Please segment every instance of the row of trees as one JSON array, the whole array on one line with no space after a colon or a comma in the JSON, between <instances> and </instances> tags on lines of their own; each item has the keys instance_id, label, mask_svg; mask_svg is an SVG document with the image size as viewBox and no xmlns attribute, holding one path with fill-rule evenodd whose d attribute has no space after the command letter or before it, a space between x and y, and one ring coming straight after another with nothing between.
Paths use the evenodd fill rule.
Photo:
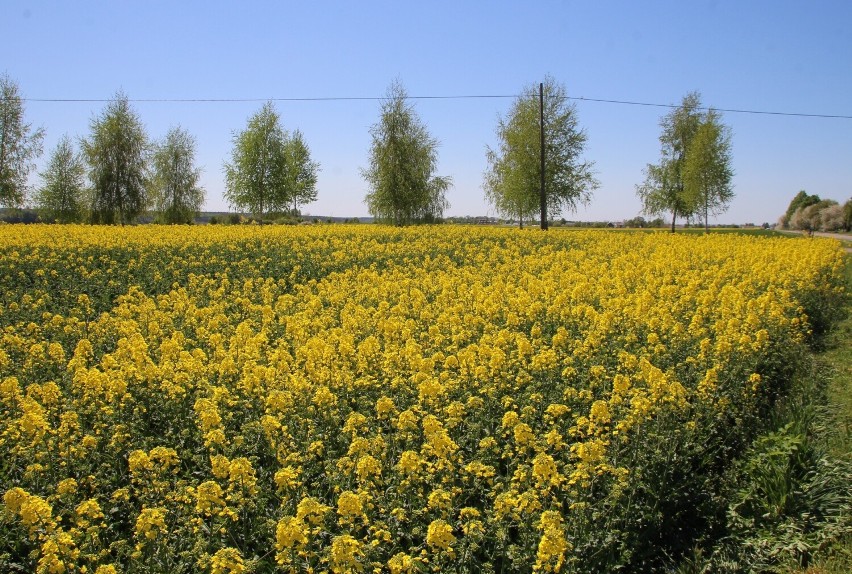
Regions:
<instances>
[{"instance_id":1,"label":"row of trees","mask_svg":"<svg viewBox=\"0 0 852 574\"><path fill-rule=\"evenodd\" d=\"M195 167L195 139L180 127L172 128L163 140L151 144L139 116L131 109L126 95L119 93L90 124L91 135L80 140L80 150L69 136L63 136L51 153L45 169L40 173L41 183L31 198L44 220L66 223L88 220L97 223L128 223L148 209L152 209L160 221L172 223L190 222L204 202L204 191L199 185L200 170ZM28 199L28 176L34 168L34 160L42 153L43 129L35 129L23 121L24 108L17 84L4 75L0 81L0 205L20 208Z\"/></svg>"},{"instance_id":2,"label":"row of trees","mask_svg":"<svg viewBox=\"0 0 852 574\"><path fill-rule=\"evenodd\" d=\"M91 135L80 140L79 151L69 136L63 136L51 154L34 194L28 198L28 176L34 168L34 160L42 153L43 129L35 129L23 121L24 106L16 84L5 75L0 80L0 206L20 207L30 199L44 220L65 223L84 221L109 224L129 223L148 210L154 211L155 221L166 223L191 223L200 212L206 193L199 183L201 171L195 164L196 142L193 136L180 127L172 128L161 141L150 143L141 120L123 93L117 94L100 115L91 120ZM299 206L315 199L318 164L312 161L301 132L288 133L281 127L278 115L270 102L249 119L246 129L234 134L232 160L225 164L226 196L232 204L260 215L273 211L298 211Z\"/></svg>"},{"instance_id":3,"label":"row of trees","mask_svg":"<svg viewBox=\"0 0 852 574\"><path fill-rule=\"evenodd\" d=\"M566 89L548 76L540 86L532 85L525 87L506 115L498 119L498 147L486 149L488 168L484 175L483 189L489 202L501 215L518 220L520 227L543 209L553 217L564 209L574 211L581 204L587 204L598 185L592 162L582 158L587 138L585 131L579 127L576 109L569 101ZM714 109L703 110L699 93L693 92L661 120L661 158L659 164L647 165L645 182L636 188L646 214L656 216L670 212L672 232L678 217L702 219L707 230L710 216L724 212L733 197L730 130ZM383 108L381 122L373 128L373 144L370 168L363 173L371 187L367 202L373 215L401 224L438 215L446 203L443 193L450 183L449 178L433 177L436 144L405 102L405 91L395 83Z\"/></svg>"},{"instance_id":4,"label":"row of trees","mask_svg":"<svg viewBox=\"0 0 852 574\"><path fill-rule=\"evenodd\" d=\"M87 218L96 223L127 223L147 209L153 209L161 222L190 222L203 205L204 191L199 185L200 170L195 165L195 139L180 127L172 129L163 140L151 146L140 119L121 93L91 123L91 136L82 140L79 153L66 135L53 151L33 200L47 219L66 222ZM488 165L483 184L486 197L496 211L523 224L544 207L551 216L589 202L598 184L591 161L581 159L587 139L564 87L548 76L543 84L525 87L505 117L498 118L498 146L485 149ZM678 217L707 219L724 210L732 198L730 132L713 109L703 111L699 93L691 93L661 121L661 160L645 169L646 181L636 189L647 215L672 214L672 231ZM438 143L415 112L400 81L394 81L381 105L379 121L372 127L368 167L361 172L369 188L364 202L374 217L397 225L434 221L448 208L446 193L453 183L450 177L436 175ZM231 159L224 164L226 199L238 209L251 211L262 219L269 212L298 212L299 206L315 200L318 165L313 159L300 131L289 133L281 125L281 119L270 101L248 120L245 130L234 133ZM34 158L40 154L44 133L23 122L23 106L15 84L4 76L0 152L0 205L17 206L24 202L27 178Z\"/></svg>"}]
</instances>

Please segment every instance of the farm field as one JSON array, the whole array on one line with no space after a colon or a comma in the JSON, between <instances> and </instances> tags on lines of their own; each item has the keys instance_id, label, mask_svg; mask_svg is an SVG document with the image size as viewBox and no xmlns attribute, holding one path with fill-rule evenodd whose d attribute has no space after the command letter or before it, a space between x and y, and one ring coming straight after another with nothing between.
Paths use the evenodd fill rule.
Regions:
<instances>
[{"instance_id":1,"label":"farm field","mask_svg":"<svg viewBox=\"0 0 852 574\"><path fill-rule=\"evenodd\" d=\"M718 527L719 485L729 466L763 429L767 414L788 391L789 381L809 343L824 335L844 299L844 253L838 242L724 234L695 235L455 227L391 228L370 225L293 227L104 227L0 226L0 571L77 572L393 572L643 572L666 567Z\"/></svg>"}]
</instances>

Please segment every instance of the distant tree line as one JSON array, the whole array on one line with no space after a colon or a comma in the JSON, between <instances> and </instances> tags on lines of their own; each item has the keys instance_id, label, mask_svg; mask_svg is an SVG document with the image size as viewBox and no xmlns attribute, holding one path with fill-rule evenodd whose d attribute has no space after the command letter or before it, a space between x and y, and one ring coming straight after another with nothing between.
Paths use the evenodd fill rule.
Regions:
<instances>
[{"instance_id":1,"label":"distant tree line","mask_svg":"<svg viewBox=\"0 0 852 574\"><path fill-rule=\"evenodd\" d=\"M139 115L132 109L126 95L119 92L90 123L90 134L76 143L67 135L63 136L52 151L44 170L39 173L41 183L30 196L27 182L37 156L41 155L44 131L24 122L23 102L16 83L4 75L0 80L0 207L21 208L30 200L43 221L63 223L82 222L110 224L127 224L135 221L144 213L150 213L157 223L192 223L198 216L205 199L205 191L199 182L201 171L195 164L196 139L180 126L172 127L161 141L150 141ZM316 199L316 173L319 165L312 161L303 137L298 130L290 134L281 128L278 116L270 102L250 118L246 130L235 134L232 161L225 164L226 196L236 208L248 209L261 220L270 212L298 213L298 206Z\"/></svg>"},{"instance_id":2,"label":"distant tree line","mask_svg":"<svg viewBox=\"0 0 852 574\"><path fill-rule=\"evenodd\" d=\"M817 195L809 195L805 190L801 190L793 199L784 215L779 218L778 227L784 229L799 230L811 233L815 231L827 232L852 231L852 197L841 206L836 200L822 199Z\"/></svg>"},{"instance_id":3,"label":"distant tree line","mask_svg":"<svg viewBox=\"0 0 852 574\"><path fill-rule=\"evenodd\" d=\"M139 117L131 108L127 97L119 92L100 115L90 121L90 136L79 140L79 149L67 134L60 138L40 176L41 184L34 191L31 198L42 220L63 223L88 221L94 223L132 223L142 212L153 211L157 221L165 223L191 223L204 201L204 191L198 184L200 170L194 166L195 139L179 127L173 128L162 141L150 142ZM21 208L28 200L27 177L34 167L33 161L42 151L43 129L34 129L23 121L23 101L14 82L5 75L0 78L0 105L0 205L9 208Z\"/></svg>"},{"instance_id":4,"label":"distant tree line","mask_svg":"<svg viewBox=\"0 0 852 574\"><path fill-rule=\"evenodd\" d=\"M40 176L41 184L29 194L27 180L42 149L44 131L24 122L23 102L16 83L4 75L0 79L0 207L20 207L31 201L44 221L123 224L135 221L144 213L161 223L190 223L198 216L206 195L199 182L201 171L195 164L196 140L180 126L173 127L161 141L150 141L140 118L120 91L90 123L90 134L76 142L65 134L58 142ZM563 210L576 211L578 206L588 204L599 185L592 162L583 158L587 138L565 88L549 76L539 85L526 86L505 116L498 118L496 147L486 147L487 168L482 183L486 199L499 214L522 225L540 215L543 222L554 220ZM624 223L632 227L657 226L661 215L670 214L672 232L679 218L709 226L709 218L724 212L732 200L731 131L714 109L703 108L699 92L692 92L660 120L660 161L646 166L644 182L636 187L644 215L657 216L653 223L640 216ZM378 121L370 128L371 142L367 166L360 171L368 187L364 202L375 220L400 225L441 221L449 204L445 195L452 185L451 177L436 175L439 144L416 113L400 80L395 80L380 105ZM319 164L313 160L301 131L286 131L274 106L270 101L248 119L245 129L233 133L231 158L224 163L225 197L232 207L250 213L255 221L299 219L300 207L316 200ZM782 227L849 229L850 208L801 192L781 221Z\"/></svg>"}]
</instances>

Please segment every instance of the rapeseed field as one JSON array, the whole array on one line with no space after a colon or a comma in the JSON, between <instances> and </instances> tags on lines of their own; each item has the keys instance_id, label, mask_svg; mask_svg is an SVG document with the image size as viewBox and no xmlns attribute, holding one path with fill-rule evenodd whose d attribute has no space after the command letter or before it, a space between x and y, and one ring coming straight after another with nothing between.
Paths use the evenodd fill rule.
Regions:
<instances>
[{"instance_id":1,"label":"rapeseed field","mask_svg":"<svg viewBox=\"0 0 852 574\"><path fill-rule=\"evenodd\" d=\"M709 524L715 482L760 428L761 418L785 390L790 371L808 342L821 332L843 295L843 253L837 242L746 237L442 227L399 229L365 225L296 227L0 226L0 570L54 573L443 572L577 572L652 569L691 545Z\"/></svg>"}]
</instances>

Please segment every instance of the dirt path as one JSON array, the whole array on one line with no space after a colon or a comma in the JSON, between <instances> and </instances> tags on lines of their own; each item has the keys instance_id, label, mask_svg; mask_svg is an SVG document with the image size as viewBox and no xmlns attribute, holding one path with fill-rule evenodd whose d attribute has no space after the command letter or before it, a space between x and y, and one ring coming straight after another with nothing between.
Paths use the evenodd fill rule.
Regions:
<instances>
[{"instance_id":1,"label":"dirt path","mask_svg":"<svg viewBox=\"0 0 852 574\"><path fill-rule=\"evenodd\" d=\"M852 235L848 234L817 232L813 232L813 236L836 239L844 242L844 248L847 253L852 254L852 246L848 246L852 241ZM782 230L777 230L783 233L794 235L805 235L805 232Z\"/></svg>"},{"instance_id":2,"label":"dirt path","mask_svg":"<svg viewBox=\"0 0 852 574\"><path fill-rule=\"evenodd\" d=\"M814 232L813 235L815 236L831 238L836 239L847 242L852 242L852 235L848 234L832 233L818 232Z\"/></svg>"}]
</instances>

